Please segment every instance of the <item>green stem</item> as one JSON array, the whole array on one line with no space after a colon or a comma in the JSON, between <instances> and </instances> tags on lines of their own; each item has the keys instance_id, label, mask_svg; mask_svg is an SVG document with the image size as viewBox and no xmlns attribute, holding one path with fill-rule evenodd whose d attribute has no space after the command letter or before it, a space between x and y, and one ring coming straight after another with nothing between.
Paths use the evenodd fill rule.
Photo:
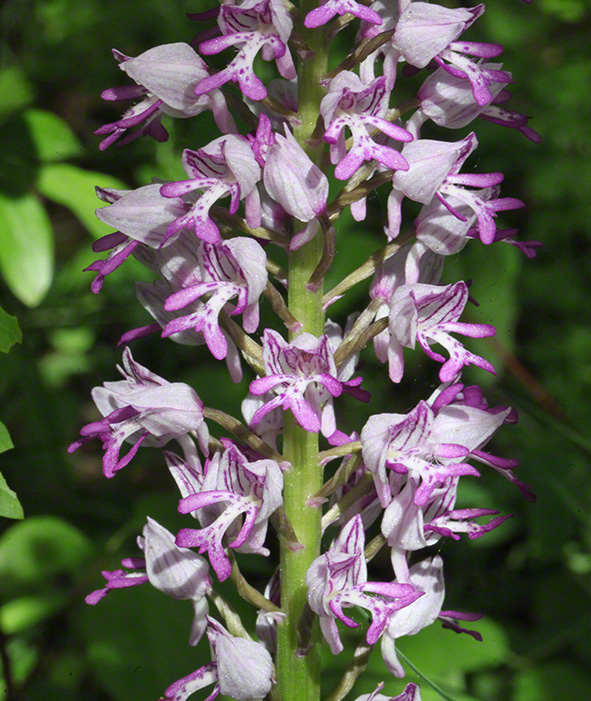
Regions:
<instances>
[{"instance_id":1,"label":"green stem","mask_svg":"<svg viewBox=\"0 0 591 701\"><path fill-rule=\"evenodd\" d=\"M316 621L311 636L311 647L305 656L298 656L298 623L306 603L305 575L310 565L320 553L321 527L321 509L306 506L307 500L322 487L323 477L318 458L319 449L318 434L306 432L297 422L289 411L284 416L283 454L293 467L285 476L284 507L299 541L305 548L293 551L285 539L281 538L281 606L287 615L286 620L278 629L277 677L283 701L320 701L320 632ZM299 105L298 116L302 123L293 131L297 139L313 161L320 163L322 156L322 147L310 146L307 142L315 128L323 93L318 81L327 68L327 48L321 31L308 31L301 24L300 31L314 55L299 61L298 74ZM314 240L289 254L289 288L288 297L289 311L304 325L302 330L320 337L324 328L324 314L322 310L322 286L315 292L307 291L306 286L322 255L322 237L318 234ZM315 5L314 1L302 0L299 13L302 20Z\"/></svg>"}]
</instances>

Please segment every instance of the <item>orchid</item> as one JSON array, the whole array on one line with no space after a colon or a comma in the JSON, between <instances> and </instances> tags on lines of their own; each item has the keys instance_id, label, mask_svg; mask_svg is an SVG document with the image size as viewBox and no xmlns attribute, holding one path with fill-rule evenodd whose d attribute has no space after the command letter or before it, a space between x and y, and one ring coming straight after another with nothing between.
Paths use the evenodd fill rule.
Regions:
<instances>
[{"instance_id":1,"label":"orchid","mask_svg":"<svg viewBox=\"0 0 591 701\"><path fill-rule=\"evenodd\" d=\"M202 402L197 392L184 383L167 381L138 364L125 347L121 380L94 389L92 395L102 419L85 425L70 452L97 436L104 445L103 469L108 478L129 463L141 445L165 449L162 459L179 491L178 512L189 523L172 534L150 518L138 543L145 557L123 559L122 569L102 572L106 583L86 598L93 605L113 590L149 583L173 598L192 601L194 615L190 644L207 634L212 659L167 687L164 698L180 701L209 686L209 701L221 694L239 700L320 701L321 636L334 655L349 654L339 626L359 628L358 610L366 610L368 623L343 678L328 698L343 701L380 639L384 676L405 677L396 642L440 620L444 626L463 633L459 622L480 616L442 609L446 586L441 555L421 552L439 543L484 537L510 518L496 509L458 502L458 490L469 478L500 472L530 501L536 498L515 472L520 462L484 451L496 431L518 419L511 406L489 406L481 390L461 379L469 364L495 375L491 362L466 348L455 335L484 339L496 334L493 325L462 321L471 282L443 282L445 259L466 247L506 241L533 257L538 242L519 242L499 217L524 205L519 199L499 195L503 173L466 171L466 161L479 145L474 131L454 141L438 138L442 129L460 129L480 118L518 129L532 141L538 140L526 117L503 107L512 75L494 62L504 47L461 38L484 12L484 5L451 8L413 0L395 3L334 0L296 6L276 0L222 0L218 6L190 17L206 24L191 44L166 44L131 58L117 52L121 68L137 85L105 92L105 99L141 98L122 119L102 127L103 147L147 134L163 141L162 115L192 119L210 110L220 134L183 149L180 161L187 178L127 190L99 189L99 219L114 229L93 247L108 256L88 266L97 275L90 289L97 293L112 272L133 256L152 277L137 283L136 295L153 322L124 333L122 343L143 343L147 337L184 344L198 359L207 353L226 363L240 400L243 419ZM391 408L381 413L344 412L346 394L370 406L375 399L363 386L367 347L373 345L378 361L388 364L389 382L380 387ZM440 384L423 400L406 393L404 354L418 345L438 370ZM325 293L325 278L347 268L349 242L374 233L382 238L380 249ZM387 696L374 683L357 701L421 701L421 690L413 682ZM254 554L269 558L279 550L280 565L270 567L263 592L248 581L254 569L242 564ZM354 46L330 71L328 57L331 40L351 22ZM231 586L256 612L256 642L227 594ZM350 289L365 280L368 288L357 287L360 307L333 319L326 314L351 299ZM412 96L398 84L424 68L433 69ZM367 564L383 547L388 572L373 580ZM376 228L371 201L387 203L387 211ZM343 240L340 216L350 210L354 222ZM419 216L406 227L403 219L414 201ZM226 64L207 58L234 49ZM196 375L211 391L211 377ZM219 581L209 580L209 564Z\"/></svg>"},{"instance_id":2,"label":"orchid","mask_svg":"<svg viewBox=\"0 0 591 701\"><path fill-rule=\"evenodd\" d=\"M209 243L217 243L220 239L219 229L209 215L210 208L218 199L227 195L231 195L230 213L234 213L238 210L239 200L245 199L246 217L252 227L256 227L260 222L260 205L256 188L256 184L260 178L260 169L247 141L242 137L231 134L214 140L207 146L197 151L186 149L183 153L183 167L191 179L167 184L160 187L160 194L166 198L181 198L186 203L188 211L174 221L168 226L164 240L185 228L192 228L197 237ZM190 194L199 190L205 191L196 197Z\"/></svg>"},{"instance_id":3,"label":"orchid","mask_svg":"<svg viewBox=\"0 0 591 701\"><path fill-rule=\"evenodd\" d=\"M89 594L85 599L88 604L95 605L111 591L149 582L154 588L177 600L191 600L194 611L194 616L189 643L196 646L206 628L206 618L209 609L205 596L212 590L208 574L209 568L205 559L190 550L176 547L174 537L169 531L149 517L147 523L143 530L143 537L138 537L138 546L144 553L144 558L129 558L122 561L122 565L132 571L117 570L112 572L104 571L102 574L106 581L106 587Z\"/></svg>"},{"instance_id":4,"label":"orchid","mask_svg":"<svg viewBox=\"0 0 591 701\"><path fill-rule=\"evenodd\" d=\"M480 338L492 336L496 333L496 329L490 325L465 323L458 320L468 300L468 290L465 283L460 282L444 287L416 283L402 286L395 291L391 303L389 321L390 341L388 349L389 372L392 382L399 382L402 378L404 367L402 347L414 348L417 341L425 353L434 360L444 363L439 375L441 382L451 380L462 367L469 364L474 364L494 374L494 369L488 361L468 351L455 339L448 334L455 332L472 337ZM443 356L431 349L431 343L440 343L450 354L450 359L446 361Z\"/></svg>"},{"instance_id":5,"label":"orchid","mask_svg":"<svg viewBox=\"0 0 591 701\"><path fill-rule=\"evenodd\" d=\"M356 172L364 161L375 160L388 168L407 170L409 165L395 148L379 144L370 137L369 130L375 127L395 141L404 142L412 141L413 137L407 130L388 121L385 117L390 91L388 90L385 77L376 78L366 86L355 73L344 71L331 81L327 94L321 102L320 110L327 128L323 138L330 146L331 163L338 164L335 170L335 177L341 180L347 180ZM353 145L347 154L344 132L346 126L352 131Z\"/></svg>"},{"instance_id":6,"label":"orchid","mask_svg":"<svg viewBox=\"0 0 591 701\"><path fill-rule=\"evenodd\" d=\"M410 64L419 68L425 67L431 60L435 60L444 70L455 77L461 77L469 80L476 103L483 106L489 104L493 97L488 85L492 83L504 83L511 82L511 77L506 73L499 70L487 68L466 58L465 53L480 58L495 58L503 52L503 46L477 42L455 41L485 10L483 3L470 10L465 8L449 9L432 3L403 1L404 8L397 23L393 38L393 44Z\"/></svg>"},{"instance_id":7,"label":"orchid","mask_svg":"<svg viewBox=\"0 0 591 701\"><path fill-rule=\"evenodd\" d=\"M208 75L206 64L188 44L179 42L155 47L133 58L114 50L114 58L119 61L119 68L136 82L136 86L112 88L101 93L104 100L113 101L144 98L127 111L120 120L100 127L95 133L101 135L108 134L98 148L105 149L120 138L119 145L126 144L141 135L150 135L158 141L168 140L168 134L161 122L162 115L185 118L192 117L206 110L211 110L220 129L225 132L235 132L235 124L227 109L226 101L221 92L216 90L207 96L195 97L194 90L197 84ZM143 123L141 128L121 138L128 129Z\"/></svg>"},{"instance_id":8,"label":"orchid","mask_svg":"<svg viewBox=\"0 0 591 701\"><path fill-rule=\"evenodd\" d=\"M308 602L312 610L320 616L320 627L334 655L343 650L335 619L337 618L351 628L359 625L343 612L344 607L358 606L371 610L373 619L366 636L367 642L372 645L379 639L391 615L395 612L413 603L421 594L408 584L373 582L367 582L367 570L363 553L365 541L362 518L358 515L349 521L329 550L313 562L307 573L306 582Z\"/></svg>"},{"instance_id":9,"label":"orchid","mask_svg":"<svg viewBox=\"0 0 591 701\"><path fill-rule=\"evenodd\" d=\"M104 418L99 421L89 423L81 429L82 438L71 445L68 450L72 452L95 437L102 439L104 451L103 468L106 477L111 477L131 461L141 445L160 447L175 438L184 446L190 445L195 450L189 432L196 432L202 449L206 451L209 432L203 418L203 404L193 389L182 383L171 383L148 370L133 359L130 349L126 348L123 353L123 367L117 367L124 379L116 382L108 382L94 389L92 394L94 402ZM134 443L125 456L119 456L124 441Z\"/></svg>"},{"instance_id":10,"label":"orchid","mask_svg":"<svg viewBox=\"0 0 591 701\"><path fill-rule=\"evenodd\" d=\"M196 311L170 321L164 329L163 337L191 329L197 332L202 332L208 348L217 359L224 359L228 352L228 344L226 336L220 326L219 315L226 307L231 317L242 313L244 329L252 333L257 329L259 321L258 301L267 283L267 273L265 267L266 256L263 250L257 242L242 237L215 245L204 243L199 250L199 266L202 272L200 281L188 285L170 295L164 304L164 310L170 312L182 309L207 295L209 299L198 306ZM237 298L237 303L232 309L228 303L232 298Z\"/></svg>"},{"instance_id":11,"label":"orchid","mask_svg":"<svg viewBox=\"0 0 591 701\"><path fill-rule=\"evenodd\" d=\"M238 701L247 701L265 696L271 688L272 684L273 665L269 653L259 644L253 641L233 636L220 624L214 619L207 617L207 633L213 661L174 683L165 691L165 698L174 701L184 701L196 691L214 683L214 690L208 697L211 701L220 693L225 694Z\"/></svg>"},{"instance_id":12,"label":"orchid","mask_svg":"<svg viewBox=\"0 0 591 701\"><path fill-rule=\"evenodd\" d=\"M206 472L198 492L184 496L179 503L179 511L184 514L200 510L200 518L205 527L201 530L182 529L177 536L177 545L184 547L199 547L200 552L208 551L212 566L221 582L231 575L232 566L224 551L223 540L229 530L234 535L227 547L268 556L270 552L263 547L269 517L282 503L283 476L277 463L271 460L247 461L246 457L233 445L228 445L222 454L216 453L209 462ZM242 526L236 526L243 516Z\"/></svg>"},{"instance_id":13,"label":"orchid","mask_svg":"<svg viewBox=\"0 0 591 701\"><path fill-rule=\"evenodd\" d=\"M218 21L222 36L200 43L199 49L202 54L207 55L216 54L231 46L240 46L240 51L227 67L215 75L201 80L195 89L196 95L208 94L229 81L237 82L245 96L253 100L262 100L267 94L263 83L255 74L252 65L256 55L261 51L263 59L268 61L274 58L281 75L287 79L295 78L295 68L287 44L293 25L286 8L277 0L262 0L258 2L248 2L242 6L223 4L220 9Z\"/></svg>"},{"instance_id":14,"label":"orchid","mask_svg":"<svg viewBox=\"0 0 591 701\"><path fill-rule=\"evenodd\" d=\"M263 360L265 365L266 377L255 379L250 385L250 392L256 396L272 391L276 396L268 400L257 409L251 418L250 423L255 426L264 416L276 409L291 410L298 423L308 431L316 432L321 431L328 439L336 431L332 398L340 396L342 392L346 391L347 385L356 387L360 383L350 380L344 382L338 377L329 340L327 335L316 338L309 334L302 334L289 344L278 334L268 329L264 333ZM357 395L363 399L364 395Z\"/></svg>"}]
</instances>

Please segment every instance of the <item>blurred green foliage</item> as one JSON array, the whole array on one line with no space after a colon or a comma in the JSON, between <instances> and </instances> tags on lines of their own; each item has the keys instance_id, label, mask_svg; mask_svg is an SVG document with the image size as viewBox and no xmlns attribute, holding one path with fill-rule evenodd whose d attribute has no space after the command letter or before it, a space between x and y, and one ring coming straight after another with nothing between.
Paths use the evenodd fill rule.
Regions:
<instances>
[{"instance_id":1,"label":"blurred green foliage","mask_svg":"<svg viewBox=\"0 0 591 701\"><path fill-rule=\"evenodd\" d=\"M191 608L148 589L115 593L93 609L83 604L84 595L101 584L100 569L116 569L120 558L136 554L134 539L149 513L171 529L180 527L175 495L157 451L145 451L113 481L103 479L99 445L66 454L81 425L95 417L89 388L116 377L117 340L124 331L149 322L135 299L134 281L148 277L133 261L109 277L98 297L89 292L90 275L80 271L92 261L91 240L109 231L94 216L94 186L135 187L155 177L172 178L179 174L178 155L184 146L197 147L216 135L210 120L169 123L171 140L160 147L147 139L99 153L95 128L118 117L121 107L102 104L100 91L126 82L108 53L113 46L132 56L156 44L190 39L196 27L183 16L206 6L177 0L31 0L5 0L0 10L0 355L0 414L11 434L0 424L0 469L24 506L26 520L15 525L4 519L0 545L0 650L5 673L0 699L112 701L159 698L168 684L205 662L205 646L187 647ZM589 34L590 0L535 0L530 7L517 0L491 0L472 37L505 44L505 63L514 76L512 108L530 115L544 142L534 146L516 132L485 122L473 125L481 145L472 164L479 172L504 171L503 194L524 199L528 208L499 218L501 226L519 226L521 239L538 239L545 245L531 262L506 245L486 248L476 243L446 263L447 279L474 279L472 319L498 325L497 338L473 343L473 349L494 361L498 378L470 368L469 380L484 385L491 403L516 405L522 421L498 434L493 451L523 460L518 476L535 487L539 503L527 504L508 483L490 472L466 484L460 498L467 504L513 513L515 517L482 541L442 544L447 584L446 608L487 613L474 627L484 633L484 643L434 627L400 642L400 649L419 670L457 701L541 701L559 698L591 699L591 456L591 329L590 320L591 122ZM147 339L134 344L136 358L166 378L192 383L205 402L237 414L249 380L229 385L224 364L213 361L205 351ZM384 384L384 370L369 352L364 355L366 385L375 398L369 408L344 399L339 408L346 430L359 429L371 411L407 411L436 384L437 367L409 353L409 380L400 388ZM372 197L368 221L361 225L344 216L339 233L339 255L329 286L384 244L380 221L385 203ZM402 684L388 677L376 653L354 693L369 693L378 681L387 680L385 694L399 694ZM324 680L328 692L339 680L342 662L361 635L347 630L348 652L336 659L327 652ZM242 569L259 588L269 573L269 562L246 560ZM340 319L367 295L366 283L332 307ZM18 499L0 480L0 510L18 518ZM424 701L439 697L422 681ZM378 556L371 566L388 570L388 561ZM469 129L438 138L462 138Z\"/></svg>"}]
</instances>

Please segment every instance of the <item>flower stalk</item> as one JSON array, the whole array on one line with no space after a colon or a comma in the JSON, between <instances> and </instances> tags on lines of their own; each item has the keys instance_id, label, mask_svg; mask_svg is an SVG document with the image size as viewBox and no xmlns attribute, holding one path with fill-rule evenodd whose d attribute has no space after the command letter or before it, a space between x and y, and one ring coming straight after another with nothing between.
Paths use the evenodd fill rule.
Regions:
<instances>
[{"instance_id":1,"label":"flower stalk","mask_svg":"<svg viewBox=\"0 0 591 701\"><path fill-rule=\"evenodd\" d=\"M319 434L306 431L288 411L284 418L283 455L294 467L284 475L284 507L299 541L305 547L295 552L284 539L280 538L280 567L282 582L281 596L282 608L287 614L285 622L278 627L277 671L279 688L283 701L317 701L320 697L321 664L320 659L320 635L318 624L314 622L307 654L303 656L298 652L297 626L306 605L306 572L313 561L320 553L321 523L322 511L307 505L310 498L322 487L323 476L319 461ZM320 165L324 151L321 145L313 146L308 141L316 126L323 92L319 80L326 71L327 53L321 31L301 28L301 33L313 53L298 64L298 117L301 125L294 127L294 136L313 162ZM303 331L320 336L324 329L324 313L322 307L323 287L321 283L312 291L307 285L322 256L323 237L317 235L313 240L289 254L289 275L288 302L289 310L302 325ZM304 17L316 4L308 0L300 5L300 16Z\"/></svg>"}]
</instances>

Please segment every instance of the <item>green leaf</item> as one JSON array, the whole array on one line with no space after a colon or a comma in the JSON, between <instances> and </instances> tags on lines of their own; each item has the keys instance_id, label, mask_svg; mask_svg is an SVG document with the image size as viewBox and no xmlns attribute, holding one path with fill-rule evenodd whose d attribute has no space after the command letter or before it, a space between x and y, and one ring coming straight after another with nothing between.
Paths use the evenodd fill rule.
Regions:
<instances>
[{"instance_id":1,"label":"green leaf","mask_svg":"<svg viewBox=\"0 0 591 701\"><path fill-rule=\"evenodd\" d=\"M591 698L591 681L587 668L565 661L551 661L543 665L522 671L516 678L515 689L513 697L514 701L540 701L544 699L580 699Z\"/></svg>"},{"instance_id":2,"label":"green leaf","mask_svg":"<svg viewBox=\"0 0 591 701\"><path fill-rule=\"evenodd\" d=\"M21 108L33 101L33 90L24 73L17 66L11 66L0 71L0 119L6 115Z\"/></svg>"},{"instance_id":3,"label":"green leaf","mask_svg":"<svg viewBox=\"0 0 591 701\"><path fill-rule=\"evenodd\" d=\"M53 241L53 234L50 221L43 207L35 195L31 193L11 198L0 192L0 270L11 291L25 304L31 307L37 306L45 295L52 281L54 260Z\"/></svg>"},{"instance_id":4,"label":"green leaf","mask_svg":"<svg viewBox=\"0 0 591 701\"><path fill-rule=\"evenodd\" d=\"M125 185L118 179L108 174L85 170L74 165L61 163L44 165L40 170L37 185L38 190L46 197L70 209L73 213L93 236L97 238L112 232L111 228L97 219L94 212L96 208L102 206L101 201L97 199L95 191L96 186L107 188L126 189Z\"/></svg>"},{"instance_id":5,"label":"green leaf","mask_svg":"<svg viewBox=\"0 0 591 701\"><path fill-rule=\"evenodd\" d=\"M15 636L8 640L6 646L7 657L10 661L13 680L17 687L27 680L39 662L39 657L38 642L27 639L23 636ZM6 689L5 684L0 682L0 694ZM0 698L4 699L3 694Z\"/></svg>"},{"instance_id":6,"label":"green leaf","mask_svg":"<svg viewBox=\"0 0 591 701\"><path fill-rule=\"evenodd\" d=\"M15 519L24 519L24 512L15 492L9 488L3 476L0 473L0 516ZM4 428L3 424L0 424L1 427Z\"/></svg>"},{"instance_id":7,"label":"green leaf","mask_svg":"<svg viewBox=\"0 0 591 701\"><path fill-rule=\"evenodd\" d=\"M20 633L32 627L53 616L67 605L69 597L67 592L49 592L44 594L19 597L8 602L0 608L0 629L7 635L12 635Z\"/></svg>"},{"instance_id":8,"label":"green leaf","mask_svg":"<svg viewBox=\"0 0 591 701\"><path fill-rule=\"evenodd\" d=\"M0 421L0 453L4 452L14 447L8 431L4 424Z\"/></svg>"},{"instance_id":9,"label":"green leaf","mask_svg":"<svg viewBox=\"0 0 591 701\"><path fill-rule=\"evenodd\" d=\"M483 618L474 624L474 628L482 634L483 642L477 641L467 634L458 634L435 625L430 626L415 636L408 636L401 640L399 646L408 657L413 660L422 673L443 684L450 676L459 671L464 673L473 672L491 665L498 665L506 659L508 652L508 644L507 637L503 629L489 618Z\"/></svg>"},{"instance_id":10,"label":"green leaf","mask_svg":"<svg viewBox=\"0 0 591 701\"><path fill-rule=\"evenodd\" d=\"M86 536L78 529L62 519L51 516L33 516L9 528L0 539L0 595L6 598L25 595L29 591L38 592L41 587L54 591L67 585L68 577L78 576L82 567L86 564L92 552L92 547Z\"/></svg>"},{"instance_id":11,"label":"green leaf","mask_svg":"<svg viewBox=\"0 0 591 701\"><path fill-rule=\"evenodd\" d=\"M173 600L148 585L143 585L114 592L104 599L97 606L85 606L77 620L82 626L81 634L86 642L87 650L86 658L95 676L109 693L109 697L117 701L127 701L131 699L158 699L169 685L181 677L190 673L209 660L205 636L197 648L192 648L187 644L193 613L190 602ZM98 579L96 585L102 586Z\"/></svg>"},{"instance_id":12,"label":"green leaf","mask_svg":"<svg viewBox=\"0 0 591 701\"><path fill-rule=\"evenodd\" d=\"M17 318L9 314L0 306L0 351L6 353L7 353L14 344L22 342L22 333L18 324Z\"/></svg>"},{"instance_id":13,"label":"green leaf","mask_svg":"<svg viewBox=\"0 0 591 701\"><path fill-rule=\"evenodd\" d=\"M38 160L42 162L49 162L61 160L80 155L83 151L82 145L65 121L52 112L39 109L28 109L23 116L35 147Z\"/></svg>"}]
</instances>

